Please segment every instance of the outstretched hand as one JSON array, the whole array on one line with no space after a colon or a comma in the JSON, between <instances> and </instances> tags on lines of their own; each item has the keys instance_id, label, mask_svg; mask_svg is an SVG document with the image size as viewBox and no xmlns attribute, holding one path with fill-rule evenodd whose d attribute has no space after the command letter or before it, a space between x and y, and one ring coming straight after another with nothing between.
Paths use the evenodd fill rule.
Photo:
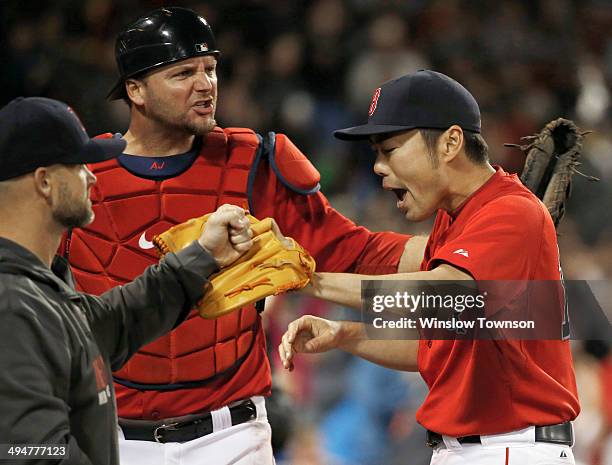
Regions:
<instances>
[{"instance_id":1,"label":"outstretched hand","mask_svg":"<svg viewBox=\"0 0 612 465\"><path fill-rule=\"evenodd\" d=\"M281 360L285 369L292 371L294 367L293 363L293 359L296 353L322 353L338 347L341 339L341 323L320 318L314 316L306 315L290 323L287 330L283 336L279 348L279 352Z\"/></svg>"},{"instance_id":2,"label":"outstretched hand","mask_svg":"<svg viewBox=\"0 0 612 465\"><path fill-rule=\"evenodd\" d=\"M234 205L224 204L217 209L208 219L205 229L198 241L203 248L212 255L220 267L225 267L231 264L239 258L251 248L253 244L252 240L253 234L250 227L250 222L246 215L244 209Z\"/></svg>"}]
</instances>

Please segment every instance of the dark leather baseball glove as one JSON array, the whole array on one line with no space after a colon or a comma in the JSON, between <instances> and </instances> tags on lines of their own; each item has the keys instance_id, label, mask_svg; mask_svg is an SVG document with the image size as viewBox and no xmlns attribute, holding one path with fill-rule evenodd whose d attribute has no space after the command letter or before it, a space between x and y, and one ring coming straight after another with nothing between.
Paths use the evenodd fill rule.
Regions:
<instances>
[{"instance_id":1,"label":"dark leather baseball glove","mask_svg":"<svg viewBox=\"0 0 612 465\"><path fill-rule=\"evenodd\" d=\"M527 143L523 145L513 144L505 144L506 146L519 148L527 155L520 181L541 199L548 209L556 228L560 222L565 212L565 204L571 193L571 182L573 174L577 173L591 180L599 180L594 177L585 175L577 170L584 137L590 131L582 131L570 120L559 118L550 122L538 133L521 139Z\"/></svg>"}]
</instances>

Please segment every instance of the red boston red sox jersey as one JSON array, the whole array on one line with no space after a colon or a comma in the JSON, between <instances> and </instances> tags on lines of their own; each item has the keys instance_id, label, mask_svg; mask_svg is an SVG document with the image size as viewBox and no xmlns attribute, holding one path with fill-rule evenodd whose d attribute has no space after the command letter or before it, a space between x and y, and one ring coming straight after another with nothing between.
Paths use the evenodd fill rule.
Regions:
<instances>
[{"instance_id":1,"label":"red boston red sox jersey","mask_svg":"<svg viewBox=\"0 0 612 465\"><path fill-rule=\"evenodd\" d=\"M254 216L275 218L284 234L292 237L311 253L322 271L353 271L366 274L382 274L396 271L407 237L393 233L374 233L356 225L332 208L325 197L313 187L318 183L318 172L284 134L275 136L275 155L256 162L257 137L252 130L236 128L223 130L217 127L193 152L169 157L151 158L126 156L91 167L99 179L91 195L97 219L86 228L73 230L70 248L70 260L77 284L82 290L98 294L133 279L159 260L150 241L152 236L189 218L212 212L224 202L244 206L249 199ZM271 392L271 376L261 318L250 306L215 320L200 319L195 312L174 330L142 348L114 375L119 416L127 418L156 419L175 417L219 408L235 401ZM170 165L176 165L178 171L159 176ZM145 173L135 171L137 164L146 164Z\"/></svg>"},{"instance_id":2,"label":"red boston red sox jersey","mask_svg":"<svg viewBox=\"0 0 612 465\"><path fill-rule=\"evenodd\" d=\"M429 394L417 413L417 420L427 429L453 437L503 433L535 425L555 424L574 419L580 413L569 341L553 340L420 340L418 358L419 371L429 387ZM444 262L467 272L476 280L561 280L555 228L545 206L515 177L496 167L496 173L454 212L439 211L426 250L421 270L432 270Z\"/></svg>"}]
</instances>

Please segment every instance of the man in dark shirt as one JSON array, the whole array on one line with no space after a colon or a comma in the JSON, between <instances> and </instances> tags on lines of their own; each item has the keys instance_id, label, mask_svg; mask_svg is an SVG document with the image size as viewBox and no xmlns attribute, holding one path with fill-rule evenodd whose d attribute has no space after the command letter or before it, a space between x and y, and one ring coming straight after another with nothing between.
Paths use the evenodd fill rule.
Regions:
<instances>
[{"instance_id":1,"label":"man in dark shirt","mask_svg":"<svg viewBox=\"0 0 612 465\"><path fill-rule=\"evenodd\" d=\"M76 292L72 287L67 265L63 259L53 260L62 235L68 228L85 226L95 218L88 192L97 180L84 164L108 160L122 153L126 141L117 137L90 139L75 113L63 103L45 98L18 98L0 110L0 410L0 459L20 459L20 463L34 463L47 457L64 464L118 464L117 421L111 371L120 368L134 352L182 322L195 302L200 299L210 284L206 277L236 260L252 246L250 227L243 209L226 204L211 215L202 236L180 252L167 254L158 265L151 266L133 282L117 287L98 297Z\"/></svg>"}]
</instances>

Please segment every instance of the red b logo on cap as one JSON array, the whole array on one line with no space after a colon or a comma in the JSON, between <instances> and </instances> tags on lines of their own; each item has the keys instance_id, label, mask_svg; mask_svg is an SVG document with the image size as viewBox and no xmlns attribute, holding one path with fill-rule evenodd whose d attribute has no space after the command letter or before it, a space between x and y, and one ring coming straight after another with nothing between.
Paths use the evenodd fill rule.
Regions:
<instances>
[{"instance_id":1,"label":"red b logo on cap","mask_svg":"<svg viewBox=\"0 0 612 465\"><path fill-rule=\"evenodd\" d=\"M374 113L377 107L377 103L380 95L381 89L382 88L377 88L374 92L371 103L369 109L369 117L371 117Z\"/></svg>"},{"instance_id":2,"label":"red b logo on cap","mask_svg":"<svg viewBox=\"0 0 612 465\"><path fill-rule=\"evenodd\" d=\"M83 132L84 133L87 135L87 132L83 124L78 116L74 110L69 106L66 107L66 108L68 112L69 112L74 116Z\"/></svg>"}]
</instances>

